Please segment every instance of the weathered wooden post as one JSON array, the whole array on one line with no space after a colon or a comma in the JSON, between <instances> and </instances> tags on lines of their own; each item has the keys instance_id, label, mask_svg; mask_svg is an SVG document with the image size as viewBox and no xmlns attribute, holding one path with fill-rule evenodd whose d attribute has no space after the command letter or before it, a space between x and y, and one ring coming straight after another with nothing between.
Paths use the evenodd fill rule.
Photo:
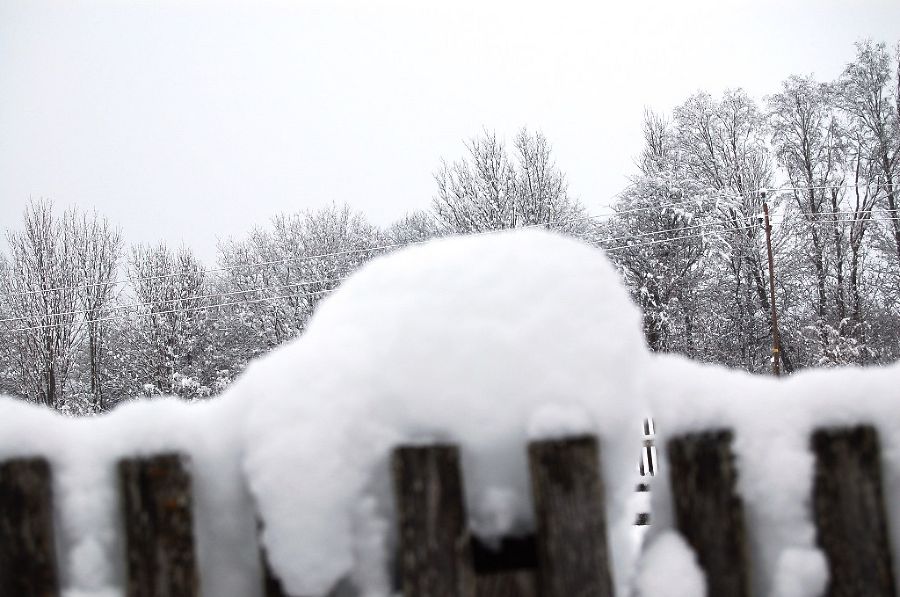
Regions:
<instances>
[{"instance_id":1,"label":"weathered wooden post","mask_svg":"<svg viewBox=\"0 0 900 597\"><path fill-rule=\"evenodd\" d=\"M43 458L11 459L0 464L0 595L14 597L55 597L59 595L59 587L54 538L51 475L49 464Z\"/></svg>"},{"instance_id":2,"label":"weathered wooden post","mask_svg":"<svg viewBox=\"0 0 900 597\"><path fill-rule=\"evenodd\" d=\"M816 458L813 489L813 514L817 532L817 540L827 557L830 573L826 593L826 597L892 597L896 596L895 579L891 564L892 559L883 498L880 452L877 432L872 426L860 426L852 428L820 429L813 434L811 442Z\"/></svg>"},{"instance_id":3,"label":"weathered wooden post","mask_svg":"<svg viewBox=\"0 0 900 597\"><path fill-rule=\"evenodd\" d=\"M520 570L494 574L480 575L476 578L477 586L476 597L537 597L537 591L535 570Z\"/></svg>"},{"instance_id":4,"label":"weathered wooden post","mask_svg":"<svg viewBox=\"0 0 900 597\"><path fill-rule=\"evenodd\" d=\"M604 490L600 473L599 450L596 438L589 436L568 439L531 442L529 446L529 456L537 529L538 578L541 597L610 597L614 594L607 543L607 532L604 507Z\"/></svg>"},{"instance_id":5,"label":"weathered wooden post","mask_svg":"<svg viewBox=\"0 0 900 597\"><path fill-rule=\"evenodd\" d=\"M199 593L199 578L194 546L193 529L191 479L185 464L185 458L176 454L167 454L144 458L132 458L119 461L119 471L123 502L126 538L127 597L196 597Z\"/></svg>"},{"instance_id":6,"label":"weathered wooden post","mask_svg":"<svg viewBox=\"0 0 900 597\"><path fill-rule=\"evenodd\" d=\"M749 597L749 572L742 502L736 492L737 473L731 448L732 436L731 431L712 431L687 435L670 440L667 447L669 465L668 469L676 524L682 535L695 551L700 565L706 574L707 594L712 597Z\"/></svg>"},{"instance_id":7,"label":"weathered wooden post","mask_svg":"<svg viewBox=\"0 0 900 597\"><path fill-rule=\"evenodd\" d=\"M394 451L392 462L398 526L400 580L403 593L406 597L471 597L474 593L474 574L472 570L470 539L466 514L458 448L448 445L401 447Z\"/></svg>"}]
</instances>

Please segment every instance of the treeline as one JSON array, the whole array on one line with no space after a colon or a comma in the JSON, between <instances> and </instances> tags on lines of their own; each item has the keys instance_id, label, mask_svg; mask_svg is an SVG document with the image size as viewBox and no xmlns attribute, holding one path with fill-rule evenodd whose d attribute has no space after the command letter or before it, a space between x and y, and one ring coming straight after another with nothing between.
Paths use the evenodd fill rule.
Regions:
<instances>
[{"instance_id":1,"label":"treeline","mask_svg":"<svg viewBox=\"0 0 900 597\"><path fill-rule=\"evenodd\" d=\"M12 394L74 414L102 412L128 396L173 394L188 398L204 398L222 391L253 359L301 333L319 301L368 259L402 246L446 234L482 231L572 219L562 230L586 230L589 223L580 204L569 196L563 175L552 161L550 146L543 135L522 130L510 148L492 133L471 141L465 159L442 166L437 174L438 190L430 210L412 213L383 230L346 206L333 206L317 211L275 216L267 226L254 229L245 238L221 243L216 267L206 268L188 248L165 245L126 247L118 230L100 215L72 210L58 215L49 200L28 203L20 227L7 231L8 253L0 256L0 393Z\"/></svg>"},{"instance_id":2,"label":"treeline","mask_svg":"<svg viewBox=\"0 0 900 597\"><path fill-rule=\"evenodd\" d=\"M681 352L697 359L762 372L771 367L771 320L762 201L772 209L776 288L784 370L852 363L886 363L900 357L900 216L900 52L865 41L837 81L821 83L809 77L789 77L779 93L758 102L742 90L727 91L721 98L695 93L668 116L647 112L644 124L645 147L638 159L638 172L606 218L591 214L571 194L542 134L520 131L510 147L490 132L470 141L463 159L439 167L432 205L382 229L345 205L276 217L244 238L221 243L216 267L206 268L187 248L164 245L127 247L116 228L100 215L70 211L59 215L47 200L29 203L20 226L7 231L8 252L0 257L0 390L74 414L101 412L128 396L169 394L198 399L219 393L256 357L301 333L319 301L368 259L408 244L448 234L475 233L526 226L547 227L606 248L644 314L645 337L653 350Z\"/></svg>"},{"instance_id":3,"label":"treeline","mask_svg":"<svg viewBox=\"0 0 900 597\"><path fill-rule=\"evenodd\" d=\"M638 160L640 173L616 205L623 217L612 219L608 229L617 236L641 237L636 247L619 250L614 256L644 313L645 334L653 350L680 352L697 359L757 371L769 370L773 352L763 202L772 210L777 309L782 342L780 361L787 373L802 367L886 363L900 357L900 160L900 44L892 54L884 44L858 43L855 56L836 81L821 82L807 76L790 76L778 92L758 103L742 90L728 91L720 98L697 92L668 115L647 112L644 124L644 148ZM666 238L677 242L646 242Z\"/></svg>"}]
</instances>

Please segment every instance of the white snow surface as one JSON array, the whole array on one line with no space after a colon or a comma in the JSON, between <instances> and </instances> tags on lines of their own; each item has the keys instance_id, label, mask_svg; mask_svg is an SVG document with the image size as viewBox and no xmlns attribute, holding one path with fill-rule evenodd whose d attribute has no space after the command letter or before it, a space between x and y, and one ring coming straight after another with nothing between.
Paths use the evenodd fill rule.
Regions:
<instances>
[{"instance_id":1,"label":"white snow surface","mask_svg":"<svg viewBox=\"0 0 900 597\"><path fill-rule=\"evenodd\" d=\"M704 573L700 568L693 550L677 532L665 531L656 536L646 549L641 560L640 567L635 581L636 597L707 597L706 584Z\"/></svg>"},{"instance_id":2,"label":"white snow surface","mask_svg":"<svg viewBox=\"0 0 900 597\"><path fill-rule=\"evenodd\" d=\"M116 597L124 595L124 544L116 465L118 458L176 451L191 456L194 499L195 537L199 566L208 573L203 576L204 596L260 595L260 568L255 536L256 528L249 495L242 479L241 454L237 428L242 419L238 404L230 398L190 404L170 397L130 402L99 418L75 420L12 398L0 397L0 459L44 455L52 466L57 540L61 578L65 597Z\"/></svg>"},{"instance_id":3,"label":"white snow surface","mask_svg":"<svg viewBox=\"0 0 900 597\"><path fill-rule=\"evenodd\" d=\"M252 366L233 391L253 407L246 428L245 470L265 525L264 539L271 561L292 594L318 594L352 569L360 583L379 595L386 591L384 577L388 544L365 552L366 564L354 552L364 528L387 528L391 509L389 458L392 447L405 442L454 442L460 445L470 519L475 532L491 537L528 528L532 518L526 456L526 443L534 437L554 437L574 430L596 432L600 437L617 578L624 592L632 521L624 514L637 480L636 461L641 439L641 372L648 364L638 313L604 254L584 244L542 231L534 230L446 239L407 249L368 264L319 307L302 339ZM367 495L374 506L362 514L356 506Z\"/></svg>"},{"instance_id":4,"label":"white snow surface","mask_svg":"<svg viewBox=\"0 0 900 597\"><path fill-rule=\"evenodd\" d=\"M257 597L261 592L255 516L264 523L263 539L269 560L290 594L321 595L348 574L370 595L388 595L387 562L393 539L390 452L401 443L455 442L461 449L467 504L474 531L488 539L529 528L532 520L525 445L532 439L593 431L600 436L616 582L622 595L633 558L630 501L636 482L641 419L645 414L641 377L650 362L642 341L639 315L603 253L584 244L547 232L531 230L439 240L372 260L321 304L303 336L252 365L225 395L205 403L190 403L158 398L133 402L92 420L71 420L17 400L0 398L0 456L47 455L53 468L58 542L66 597L115 597L122 594L124 555L115 463L122 456L177 451L191 456L195 492L194 513L202 592L207 597Z\"/></svg>"},{"instance_id":5,"label":"white snow surface","mask_svg":"<svg viewBox=\"0 0 900 597\"><path fill-rule=\"evenodd\" d=\"M879 432L886 506L889 510L891 545L900 546L900 511L890 512L891 500L900 494L900 435L895 424L900 418L900 404L895 395L900 382L900 365L885 367L806 370L783 379L754 375L710 365L702 365L671 355L655 355L646 385L656 425L660 473L652 483L652 522L650 538L673 527L665 448L669 438L688 432L728 428L734 430L734 450L738 475L738 492L744 503L745 522L749 538L753 595L805 595L786 578L785 561L797 563L807 587L826 586L827 572L823 557L817 565L815 533L810 506L814 460L809 438L816 428L873 424Z\"/></svg>"},{"instance_id":6,"label":"white snow surface","mask_svg":"<svg viewBox=\"0 0 900 597\"><path fill-rule=\"evenodd\" d=\"M389 461L392 448L403 443L453 442L459 444L472 529L487 539L528 529L532 524L525 444L533 439L589 432L599 435L617 594L625 595L633 569L633 521L642 417L653 411L661 473L652 482L652 522L638 575L646 597L667 589L688 597L700 596L693 556L673 532L665 450L667 440L682 433L729 427L735 431L735 452L749 538L754 594L772 597L810 597L828 582L824 556L817 550L809 506L813 461L808 438L816 427L871 423L880 431L886 502L900 495L900 402L893 397L900 382L900 367L806 371L781 380L697 364L678 357L649 354L643 344L639 315L604 255L586 244L534 230L445 239L402 250L368 263L322 303L302 337L254 363L224 396L200 404L160 398L134 401L92 420L72 420L11 398L0 398L0 459L45 454L53 468L59 558L66 597L116 597L122 594L124 555L115 463L120 457L176 451L190 455L193 470L195 530L203 596L256 597L262 593L255 521L264 522L263 539L268 557L290 594L319 595L349 575L370 597L388 595L388 556L394 547ZM900 514L889 516L892 545L900 546Z\"/></svg>"},{"instance_id":7,"label":"white snow surface","mask_svg":"<svg viewBox=\"0 0 900 597\"><path fill-rule=\"evenodd\" d=\"M782 552L776 565L772 597L819 597L825 594L828 577L827 561L823 552L818 549L810 549L788 548Z\"/></svg>"}]
</instances>

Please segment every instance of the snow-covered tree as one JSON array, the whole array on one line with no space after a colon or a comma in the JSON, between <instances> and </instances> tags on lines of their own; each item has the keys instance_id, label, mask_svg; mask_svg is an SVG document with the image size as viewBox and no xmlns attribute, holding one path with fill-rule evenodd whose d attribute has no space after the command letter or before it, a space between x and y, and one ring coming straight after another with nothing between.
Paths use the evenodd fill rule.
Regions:
<instances>
[{"instance_id":1,"label":"snow-covered tree","mask_svg":"<svg viewBox=\"0 0 900 597\"><path fill-rule=\"evenodd\" d=\"M226 295L224 302L232 303L218 311L219 340L223 351L232 356L229 368L232 372L240 371L249 360L294 337L302 331L320 301L363 263L384 251L378 247L391 243L359 213L353 211L347 206L330 206L321 210L275 216L269 228L257 228L245 240L232 240L221 245L219 262L223 272L217 288Z\"/></svg>"},{"instance_id":2,"label":"snow-covered tree","mask_svg":"<svg viewBox=\"0 0 900 597\"><path fill-rule=\"evenodd\" d=\"M523 128L515 139L512 153L508 150L504 142L494 133L486 131L482 136L471 139L467 145L468 156L450 164L445 161L435 176L438 190L432 204L433 213L440 230L450 233L473 233L535 225L545 225L564 232L581 232L591 228L584 209L579 201L569 195L565 177L554 161L550 144L541 132L532 134Z\"/></svg>"},{"instance_id":3,"label":"snow-covered tree","mask_svg":"<svg viewBox=\"0 0 900 597\"><path fill-rule=\"evenodd\" d=\"M115 335L117 368L120 373L113 392L119 399L137 395L173 394L188 397L201 397L210 394L198 357L207 338L208 326L209 289L205 268L189 249L183 247L175 250L162 243L155 246L134 246L128 261L129 296L123 301L118 328Z\"/></svg>"},{"instance_id":4,"label":"snow-covered tree","mask_svg":"<svg viewBox=\"0 0 900 597\"><path fill-rule=\"evenodd\" d=\"M43 200L30 202L25 210L21 229L7 232L10 254L0 281L6 313L18 319L5 323L5 340L7 344L16 382L16 393L31 401L57 408L64 399L75 357L81 329L79 322L77 285L81 279L75 265L77 249L74 231L55 215L52 203Z\"/></svg>"}]
</instances>

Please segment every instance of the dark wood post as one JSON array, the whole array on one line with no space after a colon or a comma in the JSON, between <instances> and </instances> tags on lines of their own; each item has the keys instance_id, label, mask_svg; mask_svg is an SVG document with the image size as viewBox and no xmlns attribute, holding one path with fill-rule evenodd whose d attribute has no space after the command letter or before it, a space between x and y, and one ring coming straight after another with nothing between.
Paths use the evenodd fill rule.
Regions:
<instances>
[{"instance_id":1,"label":"dark wood post","mask_svg":"<svg viewBox=\"0 0 900 597\"><path fill-rule=\"evenodd\" d=\"M817 541L827 556L830 572L826 597L894 597L896 593L883 497L878 433L870 425L851 428L817 430L812 437L812 448L816 457L813 492L813 514L817 530Z\"/></svg>"},{"instance_id":2,"label":"dark wood post","mask_svg":"<svg viewBox=\"0 0 900 597\"><path fill-rule=\"evenodd\" d=\"M737 473L731 448L732 436L731 431L713 431L686 435L670 440L667 447L669 462L668 470L673 499L673 506L677 528L695 551L700 565L706 574L707 595L718 597L749 597L749 583L748 560L742 502L736 492Z\"/></svg>"},{"instance_id":3,"label":"dark wood post","mask_svg":"<svg viewBox=\"0 0 900 597\"><path fill-rule=\"evenodd\" d=\"M538 579L541 597L612 597L613 585L610 571L604 503L604 489L600 474L599 450L596 438L589 436L568 439L531 442L528 447L537 529Z\"/></svg>"},{"instance_id":4,"label":"dark wood post","mask_svg":"<svg viewBox=\"0 0 900 597\"><path fill-rule=\"evenodd\" d=\"M41 458L11 460L0 463L0 596L21 597L55 597L59 595L59 587L54 538L51 474L47 461Z\"/></svg>"},{"instance_id":5,"label":"dark wood post","mask_svg":"<svg viewBox=\"0 0 900 597\"><path fill-rule=\"evenodd\" d=\"M470 538L466 515L458 449L450 444L418 447L401 447L394 451L392 462L397 514L400 577L403 594L407 597L471 597L474 593L474 575L472 570Z\"/></svg>"},{"instance_id":6,"label":"dark wood post","mask_svg":"<svg viewBox=\"0 0 900 597\"><path fill-rule=\"evenodd\" d=\"M199 578L194 546L193 529L191 479L183 457L175 453L151 457L124 459L119 464L125 522L127 567L127 597L196 597L199 593Z\"/></svg>"},{"instance_id":7,"label":"dark wood post","mask_svg":"<svg viewBox=\"0 0 900 597\"><path fill-rule=\"evenodd\" d=\"M477 597L537 597L536 576L534 570L518 570L477 576Z\"/></svg>"}]
</instances>

